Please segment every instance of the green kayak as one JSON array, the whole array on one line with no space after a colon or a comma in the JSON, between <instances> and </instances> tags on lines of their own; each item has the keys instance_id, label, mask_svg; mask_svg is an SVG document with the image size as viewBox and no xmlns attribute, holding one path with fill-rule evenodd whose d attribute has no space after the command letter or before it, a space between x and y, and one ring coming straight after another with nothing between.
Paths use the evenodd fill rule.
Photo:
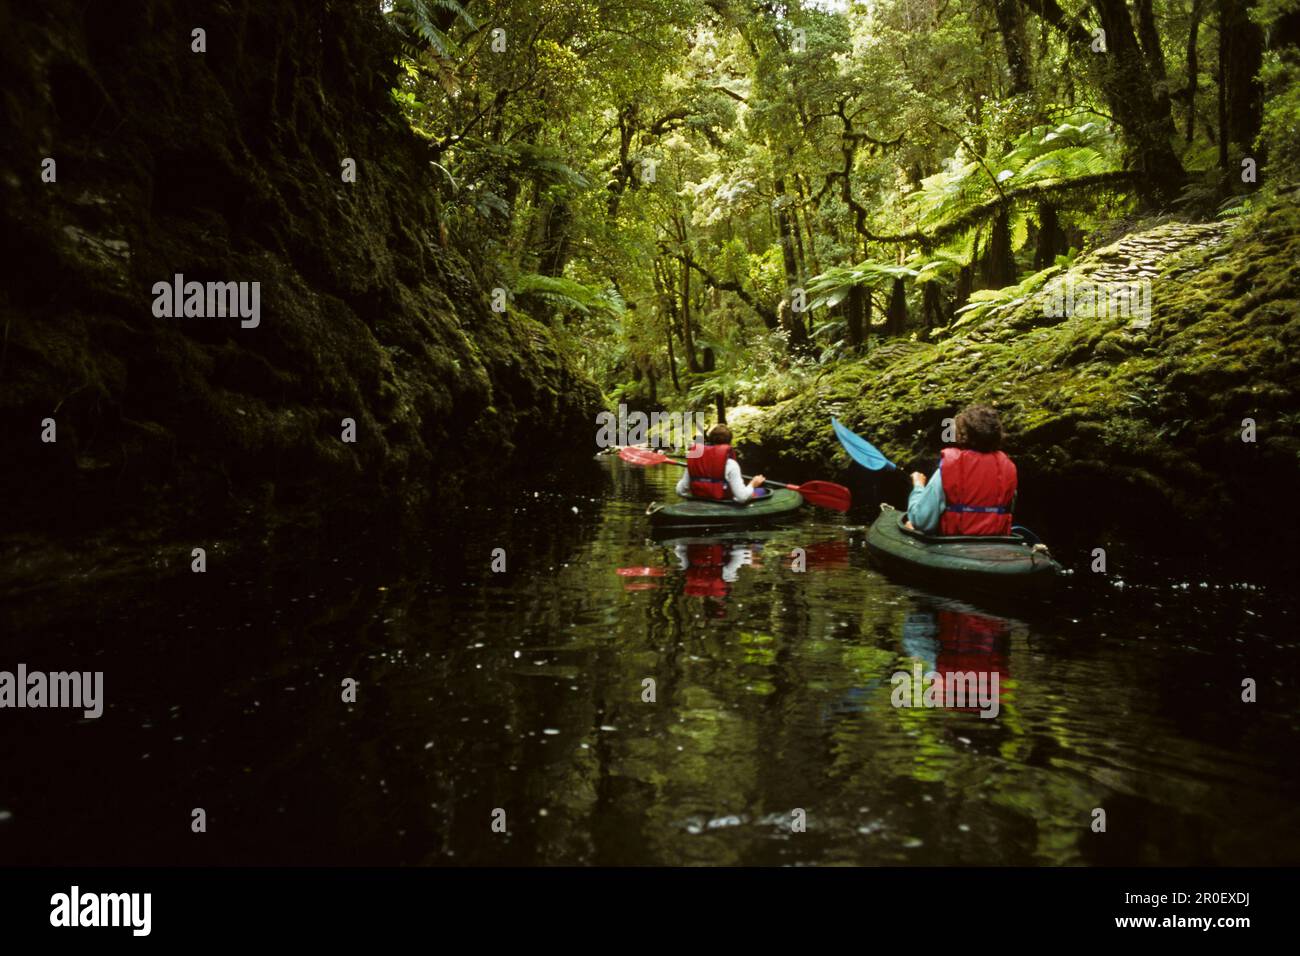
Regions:
<instances>
[{"instance_id":1,"label":"green kayak","mask_svg":"<svg viewBox=\"0 0 1300 956\"><path fill-rule=\"evenodd\" d=\"M869 529L866 540L869 556L884 569L928 583L955 588L1002 593L1041 592L1061 583L1062 568L1041 544L1035 545L1019 536L930 536L903 527L907 515L883 504L881 513Z\"/></svg>"},{"instance_id":2,"label":"green kayak","mask_svg":"<svg viewBox=\"0 0 1300 956\"><path fill-rule=\"evenodd\" d=\"M719 527L750 525L777 520L792 515L800 509L804 499L799 493L788 489L774 489L773 494L760 500L744 504L683 498L667 503L653 502L646 511L654 528Z\"/></svg>"}]
</instances>

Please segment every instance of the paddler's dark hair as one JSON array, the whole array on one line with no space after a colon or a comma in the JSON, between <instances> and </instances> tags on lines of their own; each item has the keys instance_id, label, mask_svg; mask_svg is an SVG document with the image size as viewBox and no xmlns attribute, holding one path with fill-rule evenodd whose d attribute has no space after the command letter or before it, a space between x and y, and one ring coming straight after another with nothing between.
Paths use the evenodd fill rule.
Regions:
<instances>
[{"instance_id":1,"label":"paddler's dark hair","mask_svg":"<svg viewBox=\"0 0 1300 956\"><path fill-rule=\"evenodd\" d=\"M719 423L714 425L708 432L705 439L706 443L710 444L727 445L731 444L733 437L731 430L727 425Z\"/></svg>"},{"instance_id":2,"label":"paddler's dark hair","mask_svg":"<svg viewBox=\"0 0 1300 956\"><path fill-rule=\"evenodd\" d=\"M992 452L999 449L1004 439L1004 433L998 412L989 406L981 405L972 405L963 410L955 419L956 441L958 445L982 452Z\"/></svg>"}]
</instances>

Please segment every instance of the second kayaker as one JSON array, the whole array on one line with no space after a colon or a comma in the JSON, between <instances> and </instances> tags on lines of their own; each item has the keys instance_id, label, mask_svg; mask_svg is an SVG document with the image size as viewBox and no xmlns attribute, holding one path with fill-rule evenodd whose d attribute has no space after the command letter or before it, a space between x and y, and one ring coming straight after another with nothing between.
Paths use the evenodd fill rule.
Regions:
<instances>
[{"instance_id":1,"label":"second kayaker","mask_svg":"<svg viewBox=\"0 0 1300 956\"><path fill-rule=\"evenodd\" d=\"M1017 469L1011 459L999 449L1005 436L998 413L989 406L973 405L960 412L955 421L956 445L943 449L939 466L928 481L923 473L912 472L913 489L909 497L907 526L927 534L954 535L1010 535L1017 488Z\"/></svg>"},{"instance_id":2,"label":"second kayaker","mask_svg":"<svg viewBox=\"0 0 1300 956\"><path fill-rule=\"evenodd\" d=\"M764 475L756 475L747 484L742 476L740 466L731 448L732 434L727 425L717 424L710 429L702 446L695 443L687 457L687 470L676 486L677 493L684 497L723 501L730 500L742 503L768 495L768 489L763 488Z\"/></svg>"}]
</instances>

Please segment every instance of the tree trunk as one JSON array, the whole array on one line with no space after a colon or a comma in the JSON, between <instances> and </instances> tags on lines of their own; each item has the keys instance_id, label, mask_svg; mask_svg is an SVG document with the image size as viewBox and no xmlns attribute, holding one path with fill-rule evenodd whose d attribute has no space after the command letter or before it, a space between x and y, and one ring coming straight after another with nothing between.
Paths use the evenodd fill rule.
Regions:
<instances>
[{"instance_id":1,"label":"tree trunk","mask_svg":"<svg viewBox=\"0 0 1300 956\"><path fill-rule=\"evenodd\" d=\"M1187 42L1186 59L1188 78L1187 88L1185 92L1187 107L1185 134L1185 142L1191 144L1194 136L1196 111L1196 96L1199 90L1198 38L1200 23L1204 13L1206 0L1194 0Z\"/></svg>"},{"instance_id":2,"label":"tree trunk","mask_svg":"<svg viewBox=\"0 0 1300 956\"><path fill-rule=\"evenodd\" d=\"M611 170L612 178L607 187L610 193L607 203L607 215L612 219L617 216L622 196L632 175L632 164L629 158L632 139L636 129L636 106L629 106L620 110L618 115L620 139L618 160Z\"/></svg>"},{"instance_id":3,"label":"tree trunk","mask_svg":"<svg viewBox=\"0 0 1300 956\"><path fill-rule=\"evenodd\" d=\"M789 336L789 347L792 352L807 350L808 337L802 314L794 312L789 302L794 289L801 286L797 253L799 237L789 204L783 178L774 176L774 185L776 216L785 273L787 294L785 315L781 316Z\"/></svg>"},{"instance_id":4,"label":"tree trunk","mask_svg":"<svg viewBox=\"0 0 1300 956\"><path fill-rule=\"evenodd\" d=\"M798 262L796 257L797 239L793 225L783 178L775 177L774 182L776 216L788 289L793 288L799 284Z\"/></svg>"},{"instance_id":5,"label":"tree trunk","mask_svg":"<svg viewBox=\"0 0 1300 956\"><path fill-rule=\"evenodd\" d=\"M1237 167L1243 156L1250 155L1262 124L1263 112L1263 91L1256 79L1263 57L1263 30L1249 18L1253 0L1218 0L1220 47L1219 72L1220 94L1220 133L1219 154L1220 166L1226 172Z\"/></svg>"},{"instance_id":6,"label":"tree trunk","mask_svg":"<svg viewBox=\"0 0 1300 956\"><path fill-rule=\"evenodd\" d=\"M690 309L690 271L688 263L682 262L682 291L681 296L682 304L681 308L683 337L683 346L686 352L686 358L688 370L693 373L700 370L696 359Z\"/></svg>"},{"instance_id":7,"label":"tree trunk","mask_svg":"<svg viewBox=\"0 0 1300 956\"><path fill-rule=\"evenodd\" d=\"M986 288L997 289L1016 283L1017 275L1010 234L1008 210L1004 207L994 219L991 234L980 263L981 279Z\"/></svg>"},{"instance_id":8,"label":"tree trunk","mask_svg":"<svg viewBox=\"0 0 1300 956\"><path fill-rule=\"evenodd\" d=\"M559 277L563 274L569 255L569 233L574 217L571 209L567 202L561 200L554 203L544 210L542 218L542 233L539 245L539 261L538 272L542 275L550 277Z\"/></svg>"},{"instance_id":9,"label":"tree trunk","mask_svg":"<svg viewBox=\"0 0 1300 956\"><path fill-rule=\"evenodd\" d=\"M863 350L865 351L869 346L873 313L874 309L874 301L869 288L865 288L863 316Z\"/></svg>"},{"instance_id":10,"label":"tree trunk","mask_svg":"<svg viewBox=\"0 0 1300 956\"><path fill-rule=\"evenodd\" d=\"M1021 0L1022 4L1062 32L1068 39L1074 55L1097 71L1098 82L1111 113L1123 131L1126 168L1140 174L1135 183L1139 197L1147 207L1166 205L1176 198L1187 174L1171 144L1175 133L1167 95L1160 96L1136 36L1126 0L1090 0L1099 16L1106 40L1106 53L1094 52L1092 32L1065 13L1056 0Z\"/></svg>"},{"instance_id":11,"label":"tree trunk","mask_svg":"<svg viewBox=\"0 0 1300 956\"><path fill-rule=\"evenodd\" d=\"M864 339L864 314L871 301L866 289L860 285L853 285L845 301L846 309L847 341L851 352L858 353L861 349Z\"/></svg>"},{"instance_id":12,"label":"tree trunk","mask_svg":"<svg viewBox=\"0 0 1300 956\"><path fill-rule=\"evenodd\" d=\"M894 278L889 306L887 311L885 333L887 337L895 337L903 334L907 320L907 309L905 284L903 278Z\"/></svg>"},{"instance_id":13,"label":"tree trunk","mask_svg":"<svg viewBox=\"0 0 1300 956\"><path fill-rule=\"evenodd\" d=\"M923 303L921 340L928 340L931 329L941 324L943 314L942 297L938 281L930 281L923 284Z\"/></svg>"},{"instance_id":14,"label":"tree trunk","mask_svg":"<svg viewBox=\"0 0 1300 956\"><path fill-rule=\"evenodd\" d=\"M777 310L780 327L786 332L789 352L793 354L807 352L809 346L807 332L801 317L793 312L790 299L787 295L780 303Z\"/></svg>"},{"instance_id":15,"label":"tree trunk","mask_svg":"<svg viewBox=\"0 0 1300 956\"><path fill-rule=\"evenodd\" d=\"M681 390L674 353L672 327L671 320L666 324L668 361L671 378L675 392L680 393Z\"/></svg>"},{"instance_id":16,"label":"tree trunk","mask_svg":"<svg viewBox=\"0 0 1300 956\"><path fill-rule=\"evenodd\" d=\"M1137 0L1138 28L1139 37L1153 85L1153 93L1158 111L1170 114L1171 110L1166 67L1153 8L1153 0Z\"/></svg>"},{"instance_id":17,"label":"tree trunk","mask_svg":"<svg viewBox=\"0 0 1300 956\"><path fill-rule=\"evenodd\" d=\"M674 353L673 332L675 321L675 303L672 290L668 281L669 275L661 266L662 260L655 258L653 265L653 280L665 319L666 338L668 362L674 389L679 394L681 390Z\"/></svg>"},{"instance_id":18,"label":"tree trunk","mask_svg":"<svg viewBox=\"0 0 1300 956\"><path fill-rule=\"evenodd\" d=\"M805 261L806 267L811 269L813 275L822 272L816 250L815 235L812 220L812 216L805 203L807 199L802 176L796 174L796 185L803 213L802 217L807 235L807 243L808 257Z\"/></svg>"},{"instance_id":19,"label":"tree trunk","mask_svg":"<svg viewBox=\"0 0 1300 956\"><path fill-rule=\"evenodd\" d=\"M1105 31L1108 53L1102 56L1102 84L1113 114L1124 129L1129 158L1128 167L1142 173L1137 182L1138 193L1148 205L1166 205L1176 197L1185 179L1185 172L1172 147L1172 140L1175 134L1167 95L1160 95L1137 41L1126 0L1093 0Z\"/></svg>"},{"instance_id":20,"label":"tree trunk","mask_svg":"<svg viewBox=\"0 0 1300 956\"><path fill-rule=\"evenodd\" d=\"M951 318L955 318L956 311L967 304L974 285L974 266L968 265L962 267L959 271L954 293L954 297L951 308Z\"/></svg>"},{"instance_id":21,"label":"tree trunk","mask_svg":"<svg viewBox=\"0 0 1300 956\"><path fill-rule=\"evenodd\" d=\"M1039 225L1036 240L1034 264L1035 270L1042 270L1053 265L1057 255L1065 252L1064 235L1060 227L1057 211L1054 205L1046 200L1040 200L1037 205Z\"/></svg>"},{"instance_id":22,"label":"tree trunk","mask_svg":"<svg viewBox=\"0 0 1300 956\"><path fill-rule=\"evenodd\" d=\"M1010 79L1009 94L1013 96L1028 92L1031 87L1029 48L1026 38L1023 11L1017 0L993 0L993 6L1005 53Z\"/></svg>"}]
</instances>

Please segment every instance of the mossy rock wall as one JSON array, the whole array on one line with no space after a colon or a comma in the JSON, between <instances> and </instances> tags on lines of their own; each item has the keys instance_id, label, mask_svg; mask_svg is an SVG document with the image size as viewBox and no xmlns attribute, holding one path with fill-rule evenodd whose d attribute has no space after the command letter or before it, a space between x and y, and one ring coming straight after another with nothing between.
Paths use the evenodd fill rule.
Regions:
<instances>
[{"instance_id":1,"label":"mossy rock wall","mask_svg":"<svg viewBox=\"0 0 1300 956\"><path fill-rule=\"evenodd\" d=\"M1238 225L1165 223L1132 235L1085 258L1074 267L1075 278L1152 280L1151 321L1147 327L1127 316L1049 318L1038 298L932 343L897 340L832 369L805 393L751 421L740 436L754 466L799 479L840 476L865 487L830 431L832 413L880 447L902 470L872 490L900 505L905 499L909 469L933 470L941 444L942 421L973 401L991 404L1003 411L1010 452L1021 468L1021 513L1083 547L1106 540L1143 538L1155 548L1215 551L1223 546L1247 544L1261 554L1280 555L1293 565L1295 524L1288 499L1300 481L1300 220L1295 195L1284 195ZM1256 441L1242 441L1244 419L1255 421Z\"/></svg>"},{"instance_id":2,"label":"mossy rock wall","mask_svg":"<svg viewBox=\"0 0 1300 956\"><path fill-rule=\"evenodd\" d=\"M0 66L4 91L0 159L0 253L6 278L0 290L0 431L5 529L102 526L135 514L162 521L335 508L384 509L410 515L433 497L446 502L476 470L499 476L515 463L532 469L531 454L590 451L598 392L562 360L547 329L523 315L492 313L477 270L439 236L427 148L409 132L391 98L397 50L375 4L155 1L123 3L52 1L0 6ZM199 281L260 281L262 324L245 330L236 319L158 319L152 313L152 285L177 273ZM57 423L57 443L40 443L41 421L49 416ZM356 420L356 444L340 441L344 417ZM344 158L357 161L356 183L341 181ZM41 182L45 157L56 160L57 182ZM191 51L193 29L206 30L206 53Z\"/></svg>"}]
</instances>

